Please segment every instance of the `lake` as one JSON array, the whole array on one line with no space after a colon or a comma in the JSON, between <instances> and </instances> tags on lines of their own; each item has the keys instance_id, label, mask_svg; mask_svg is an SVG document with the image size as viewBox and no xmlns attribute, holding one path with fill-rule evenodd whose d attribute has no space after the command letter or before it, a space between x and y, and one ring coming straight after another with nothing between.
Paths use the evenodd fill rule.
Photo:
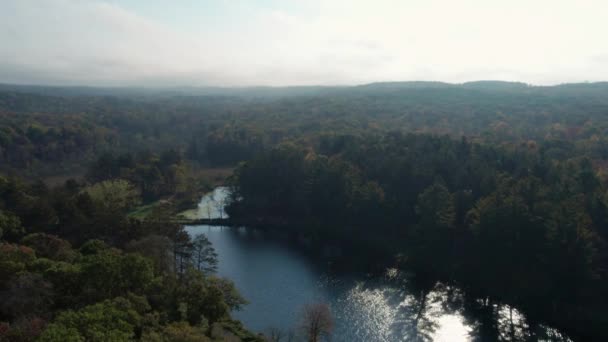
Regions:
<instances>
[{"instance_id":1,"label":"lake","mask_svg":"<svg viewBox=\"0 0 608 342\"><path fill-rule=\"evenodd\" d=\"M437 284L428 291L421 291L419 286L406 274L395 269L387 269L384 275L348 274L332 272L331 260L314 258L303 248L285 238L254 229L202 226L187 226L190 235L205 234L212 243L219 256L218 275L233 280L240 293L250 302L243 310L233 313L233 317L243 322L248 329L257 332L267 332L271 329L279 329L286 334L291 331L298 333L299 315L306 304L323 302L330 306L336 324L331 341L468 341L480 338L487 340L501 339L524 340L534 336L540 340L569 340L557 331L538 324L531 326L520 312L505 305L484 306L477 301L467 305L462 303L462 294L456 289ZM226 217L221 204L225 203L227 188L219 188L202 198L197 211L201 217Z\"/></svg>"}]
</instances>

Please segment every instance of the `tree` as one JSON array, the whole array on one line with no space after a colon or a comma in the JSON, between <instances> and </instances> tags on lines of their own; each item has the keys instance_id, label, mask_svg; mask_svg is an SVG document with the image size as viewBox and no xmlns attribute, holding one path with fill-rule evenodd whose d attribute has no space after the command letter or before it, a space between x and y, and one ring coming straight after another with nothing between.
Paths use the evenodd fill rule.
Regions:
<instances>
[{"instance_id":1,"label":"tree","mask_svg":"<svg viewBox=\"0 0 608 342\"><path fill-rule=\"evenodd\" d=\"M130 209L140 202L139 193L132 184L127 181L118 179L120 180L109 180L97 183L84 189L80 197L89 198L84 203L90 202L91 206L88 218L86 221L89 231L86 238L102 237L108 241L118 244L122 244L133 238L132 226L130 225L126 215Z\"/></svg>"},{"instance_id":2,"label":"tree","mask_svg":"<svg viewBox=\"0 0 608 342\"><path fill-rule=\"evenodd\" d=\"M56 227L58 220L57 214L47 197L35 197L25 208L25 212L19 216L23 225L32 231L49 231Z\"/></svg>"},{"instance_id":3,"label":"tree","mask_svg":"<svg viewBox=\"0 0 608 342\"><path fill-rule=\"evenodd\" d=\"M138 254L131 253L123 254L115 250L109 250L96 254L94 254L84 257L81 265L82 273L83 288L91 299L101 300L123 295L129 292L140 293L150 285L154 277L152 262L148 259Z\"/></svg>"},{"instance_id":4,"label":"tree","mask_svg":"<svg viewBox=\"0 0 608 342\"><path fill-rule=\"evenodd\" d=\"M52 304L53 300L53 292L52 285L39 274L27 272L23 272L13 277L9 282L8 289L0 294L1 303L0 308L4 314L14 317L32 316L38 314L45 314Z\"/></svg>"},{"instance_id":5,"label":"tree","mask_svg":"<svg viewBox=\"0 0 608 342\"><path fill-rule=\"evenodd\" d=\"M416 212L419 217L418 224L413 226L409 248L411 252L411 260L419 272L426 273L440 273L451 265L448 259L452 251L452 246L454 239L454 225L456 217L453 197L445 186L440 183L435 183L423 191L418 197L416 207Z\"/></svg>"},{"instance_id":6,"label":"tree","mask_svg":"<svg viewBox=\"0 0 608 342\"><path fill-rule=\"evenodd\" d=\"M192 243L192 257L194 265L198 270L207 273L212 273L216 271L218 262L217 258L217 254L211 243L205 235L201 233L195 237Z\"/></svg>"},{"instance_id":7,"label":"tree","mask_svg":"<svg viewBox=\"0 0 608 342\"><path fill-rule=\"evenodd\" d=\"M333 330L334 323L330 308L326 303L316 303L314 304L309 304L305 306L301 314L301 328L308 342L318 342L324 336L330 336Z\"/></svg>"},{"instance_id":8,"label":"tree","mask_svg":"<svg viewBox=\"0 0 608 342\"><path fill-rule=\"evenodd\" d=\"M194 327L190 325L186 322L176 322L166 325L162 331L163 341L190 342L209 342L212 340L205 335L205 330L201 327Z\"/></svg>"},{"instance_id":9,"label":"tree","mask_svg":"<svg viewBox=\"0 0 608 342\"><path fill-rule=\"evenodd\" d=\"M118 298L87 306L77 311L66 311L60 314L47 328L42 334L39 340L46 342L57 342L60 337L62 341L79 341L102 342L111 341L115 342L128 341L132 341L135 334L134 330L141 320L141 316L128 301L123 298Z\"/></svg>"},{"instance_id":10,"label":"tree","mask_svg":"<svg viewBox=\"0 0 608 342\"><path fill-rule=\"evenodd\" d=\"M0 238L4 238L8 240L13 240L17 239L24 234L24 229L21 225L21 222L19 218L13 214L9 212L5 212L0 209Z\"/></svg>"},{"instance_id":11,"label":"tree","mask_svg":"<svg viewBox=\"0 0 608 342\"><path fill-rule=\"evenodd\" d=\"M44 342L85 342L85 338L79 333L78 329L64 326L66 325L52 324L45 329L43 333L37 341Z\"/></svg>"},{"instance_id":12,"label":"tree","mask_svg":"<svg viewBox=\"0 0 608 342\"><path fill-rule=\"evenodd\" d=\"M154 268L156 274L172 274L174 271L174 263L172 257L172 243L170 239L164 236L152 234L144 237L138 240L135 240L128 243L125 249L130 252L138 253L146 257L152 261Z\"/></svg>"},{"instance_id":13,"label":"tree","mask_svg":"<svg viewBox=\"0 0 608 342\"><path fill-rule=\"evenodd\" d=\"M223 292L220 288L212 283L199 271L190 267L184 273L180 279L176 289L174 301L176 309L179 309L181 318L186 320L193 325L199 324L204 318L211 324L220 320L228 316L230 309L224 299Z\"/></svg>"},{"instance_id":14,"label":"tree","mask_svg":"<svg viewBox=\"0 0 608 342\"><path fill-rule=\"evenodd\" d=\"M419 195L416 207L416 211L420 218L419 222L423 227L423 229L428 229L449 228L453 227L455 219L455 210L452 196L446 187L440 183L434 183Z\"/></svg>"},{"instance_id":15,"label":"tree","mask_svg":"<svg viewBox=\"0 0 608 342\"><path fill-rule=\"evenodd\" d=\"M174 259L174 268L175 272L181 274L186 270L190 262L192 253L192 245L190 237L182 225L174 221L172 217L174 210L173 206L169 203L162 203L153 210L144 220L144 225L148 231L159 235L168 237L171 241L172 245L172 252Z\"/></svg>"},{"instance_id":16,"label":"tree","mask_svg":"<svg viewBox=\"0 0 608 342\"><path fill-rule=\"evenodd\" d=\"M585 291L590 281L599 277L600 271L598 266L597 237L592 230L592 221L582 208L584 201L583 196L575 196L562 202L554 211L549 220L547 234L548 255L551 259L551 270L560 287L549 287L557 293L552 293L553 298L576 298L580 303L580 298L586 295Z\"/></svg>"},{"instance_id":17,"label":"tree","mask_svg":"<svg viewBox=\"0 0 608 342\"><path fill-rule=\"evenodd\" d=\"M10 284L9 280L14 276L25 270L26 266L35 260L35 253L30 247L0 242L0 288Z\"/></svg>"},{"instance_id":18,"label":"tree","mask_svg":"<svg viewBox=\"0 0 608 342\"><path fill-rule=\"evenodd\" d=\"M546 243L546 226L543 217L536 215L526 204L523 198L503 188L479 200L469 214L469 219L472 224L471 229L475 239L475 244L472 252L476 253L475 264L468 267L479 271L474 275L477 285L486 288L488 293L504 298L519 299L516 297L525 297L532 298L541 296L545 293L542 287L535 287L530 284L540 284L540 270L544 269L541 256L542 248Z\"/></svg>"},{"instance_id":19,"label":"tree","mask_svg":"<svg viewBox=\"0 0 608 342\"><path fill-rule=\"evenodd\" d=\"M107 250L110 248L104 241L97 239L87 240L84 244L83 243L79 249L80 253L84 255L88 255L97 254Z\"/></svg>"},{"instance_id":20,"label":"tree","mask_svg":"<svg viewBox=\"0 0 608 342\"><path fill-rule=\"evenodd\" d=\"M0 341L16 341L14 342L36 341L48 323L45 319L35 316L21 317L13 321L12 324L4 323L0 323ZM57 341L63 341L62 339Z\"/></svg>"},{"instance_id":21,"label":"tree","mask_svg":"<svg viewBox=\"0 0 608 342\"><path fill-rule=\"evenodd\" d=\"M132 184L125 180L118 179L116 180L106 180L88 187L84 190L90 197L95 205L101 210L112 212L125 213L131 208L139 202L139 193Z\"/></svg>"},{"instance_id":22,"label":"tree","mask_svg":"<svg viewBox=\"0 0 608 342\"><path fill-rule=\"evenodd\" d=\"M55 261L44 258L39 258L29 265L29 269L37 274L42 275L44 279L52 284L53 296L53 308L58 309L72 307L76 305L82 300L81 296L83 284L81 274L81 265L77 264L60 261Z\"/></svg>"},{"instance_id":23,"label":"tree","mask_svg":"<svg viewBox=\"0 0 608 342\"><path fill-rule=\"evenodd\" d=\"M76 257L76 253L72 250L71 245L68 241L61 239L57 236L43 233L36 233L25 236L21 241L21 243L34 249L38 257L42 257L60 261L71 261Z\"/></svg>"},{"instance_id":24,"label":"tree","mask_svg":"<svg viewBox=\"0 0 608 342\"><path fill-rule=\"evenodd\" d=\"M226 303L230 310L240 310L244 305L248 304L248 301L240 295L232 281L226 278L214 277L210 277L209 280L211 284L221 290L224 301Z\"/></svg>"}]
</instances>

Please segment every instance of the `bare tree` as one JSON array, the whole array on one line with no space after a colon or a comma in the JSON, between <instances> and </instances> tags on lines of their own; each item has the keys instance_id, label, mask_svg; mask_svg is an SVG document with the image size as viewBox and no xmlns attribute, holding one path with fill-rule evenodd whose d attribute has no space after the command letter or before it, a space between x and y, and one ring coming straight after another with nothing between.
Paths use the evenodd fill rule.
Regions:
<instances>
[{"instance_id":1,"label":"bare tree","mask_svg":"<svg viewBox=\"0 0 608 342\"><path fill-rule=\"evenodd\" d=\"M301 328L306 337L307 341L312 342L318 342L322 337L331 335L334 325L334 323L330 308L326 303L313 303L305 306L302 312Z\"/></svg>"}]
</instances>

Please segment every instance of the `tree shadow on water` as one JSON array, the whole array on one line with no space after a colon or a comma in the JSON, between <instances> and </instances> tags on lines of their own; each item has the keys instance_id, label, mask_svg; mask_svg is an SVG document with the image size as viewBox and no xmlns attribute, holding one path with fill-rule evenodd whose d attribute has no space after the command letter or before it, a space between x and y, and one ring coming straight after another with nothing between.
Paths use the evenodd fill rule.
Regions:
<instances>
[{"instance_id":1,"label":"tree shadow on water","mask_svg":"<svg viewBox=\"0 0 608 342\"><path fill-rule=\"evenodd\" d=\"M484 299L479 299L465 298L463 305L462 314L468 325L472 327L470 334L472 341L480 342L493 341L529 342L538 341L572 341L567 337L556 330L534 321L526 318L522 313L513 307L508 305L495 302L488 298Z\"/></svg>"},{"instance_id":2,"label":"tree shadow on water","mask_svg":"<svg viewBox=\"0 0 608 342\"><path fill-rule=\"evenodd\" d=\"M424 342L433 340L433 335L438 328L437 317L442 313L436 310L436 304L440 301L440 297L433 295L432 291L435 287L437 282L432 279L417 277L408 282L408 293L400 305L393 322L392 329L393 335L403 341L409 341Z\"/></svg>"}]
</instances>

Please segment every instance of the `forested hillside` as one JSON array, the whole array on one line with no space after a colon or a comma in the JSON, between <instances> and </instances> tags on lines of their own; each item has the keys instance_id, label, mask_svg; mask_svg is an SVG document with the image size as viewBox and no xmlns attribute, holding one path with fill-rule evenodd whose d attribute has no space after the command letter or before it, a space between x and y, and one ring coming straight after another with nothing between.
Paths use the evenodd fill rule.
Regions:
<instances>
[{"instance_id":1,"label":"forested hillside","mask_svg":"<svg viewBox=\"0 0 608 342\"><path fill-rule=\"evenodd\" d=\"M412 82L408 83L384 83L353 87L312 87L274 88L137 90L121 89L18 87L5 85L0 90L0 167L7 172L11 170L34 177L71 172L77 174L83 171L83 162L92 161L101 152L122 153L174 149L183 151L188 159L207 166L231 166L281 142L289 141L315 148L323 144L327 137L389 132L447 134L455 138L466 136L471 141L496 144L538 143L542 141L557 147L556 158L585 154L598 161L608 156L605 148L608 100L605 95L608 90L608 85L602 83L565 85L552 87L533 87L517 83L493 82L477 82L458 85L439 83Z\"/></svg>"},{"instance_id":2,"label":"forested hillside","mask_svg":"<svg viewBox=\"0 0 608 342\"><path fill-rule=\"evenodd\" d=\"M191 256L199 241L192 241L172 217L177 211L194 206L201 189L200 170L214 168L235 169L228 183L233 193L228 208L231 218L299 230L312 239L327 241L357 251L359 265L388 263L413 271L429 289L438 281L459 287L479 310L490 310L502 303L520 308L532 322L550 324L582 340L606 340L608 285L608 84L600 83L539 87L516 83L485 81L457 85L435 82L382 83L351 87L123 89L0 86L0 173L0 248L1 288L0 335L22 340L175 340L182 334L205 340L222 333L239 335L244 341L257 339L230 319L230 311L245 303L229 282L204 271L213 265L196 265ZM51 175L77 178L49 187L44 181ZM150 205L144 215L140 204Z\"/></svg>"}]
</instances>

